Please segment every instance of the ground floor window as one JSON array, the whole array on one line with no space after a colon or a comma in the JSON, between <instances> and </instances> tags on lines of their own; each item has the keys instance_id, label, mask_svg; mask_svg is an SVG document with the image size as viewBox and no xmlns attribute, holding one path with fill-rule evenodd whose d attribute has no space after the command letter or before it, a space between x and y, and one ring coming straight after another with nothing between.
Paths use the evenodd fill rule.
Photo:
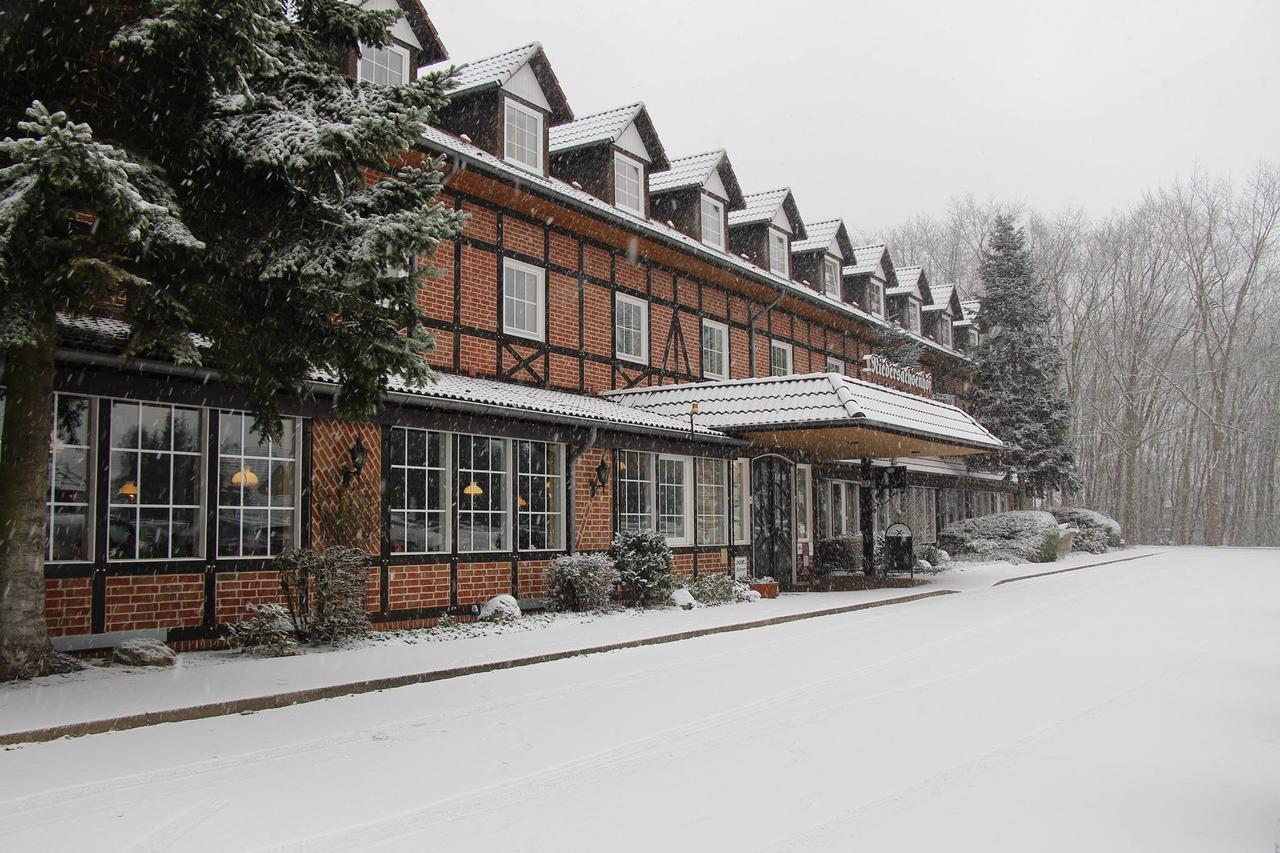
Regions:
<instances>
[{"instance_id":1,"label":"ground floor window","mask_svg":"<svg viewBox=\"0 0 1280 853\"><path fill-rule=\"evenodd\" d=\"M685 457L671 456L659 456L657 462L657 507L658 529L672 544L689 542L688 520L689 480L688 472L689 459Z\"/></svg>"},{"instance_id":2,"label":"ground floor window","mask_svg":"<svg viewBox=\"0 0 1280 853\"><path fill-rule=\"evenodd\" d=\"M810 542L812 538L812 523L810 507L811 477L811 467L807 465L797 465L795 471L795 492L794 502L795 506L797 539L800 542Z\"/></svg>"},{"instance_id":3,"label":"ground floor window","mask_svg":"<svg viewBox=\"0 0 1280 853\"><path fill-rule=\"evenodd\" d=\"M938 499L938 517L941 530L966 518L965 505L965 492L958 489L940 489Z\"/></svg>"},{"instance_id":4,"label":"ground floor window","mask_svg":"<svg viewBox=\"0 0 1280 853\"><path fill-rule=\"evenodd\" d=\"M823 480L819 482L818 497L818 531L820 538L857 535L861 533L860 514L860 488L857 483L841 480Z\"/></svg>"},{"instance_id":5,"label":"ground floor window","mask_svg":"<svg viewBox=\"0 0 1280 853\"><path fill-rule=\"evenodd\" d=\"M181 559L197 558L203 555L203 495L202 410L170 405L114 401L110 403L109 518L108 555L111 560Z\"/></svg>"},{"instance_id":6,"label":"ground floor window","mask_svg":"<svg viewBox=\"0 0 1280 853\"><path fill-rule=\"evenodd\" d=\"M264 557L276 555L296 546L298 537L297 511L299 506L298 453L301 442L301 422L293 418L282 418L280 439L264 438L255 431L252 416L239 412L223 412L218 414L218 557Z\"/></svg>"},{"instance_id":7,"label":"ground floor window","mask_svg":"<svg viewBox=\"0 0 1280 853\"><path fill-rule=\"evenodd\" d=\"M564 495L564 462L562 445L531 441L517 441L516 446L517 478L517 510L520 550L554 550L564 547L563 507Z\"/></svg>"},{"instance_id":8,"label":"ground floor window","mask_svg":"<svg viewBox=\"0 0 1280 853\"><path fill-rule=\"evenodd\" d=\"M507 460L508 442L503 439L480 436L463 435L457 437L458 455L456 485L456 497L458 509L458 551L463 552L485 552L509 549L508 503L509 475Z\"/></svg>"},{"instance_id":9,"label":"ground floor window","mask_svg":"<svg viewBox=\"0 0 1280 853\"><path fill-rule=\"evenodd\" d=\"M86 561L92 558L92 440L94 433L93 408L91 399L61 394L55 394L53 434L49 452L48 541L47 559L51 561ZM0 423L3 417L3 409L0 405Z\"/></svg>"},{"instance_id":10,"label":"ground floor window","mask_svg":"<svg viewBox=\"0 0 1280 853\"><path fill-rule=\"evenodd\" d=\"M730 486L725 462L721 460L624 450L617 454L617 506L619 531L657 530L674 545L703 544L726 544L727 504L730 488L734 490L734 536L739 535L743 517L739 509L746 500L737 494L740 486L736 473L734 483Z\"/></svg>"},{"instance_id":11,"label":"ground floor window","mask_svg":"<svg viewBox=\"0 0 1280 853\"><path fill-rule=\"evenodd\" d=\"M621 533L652 529L653 455L643 452L622 450L617 453L617 470L618 482L617 495L619 526Z\"/></svg>"},{"instance_id":12,"label":"ground floor window","mask_svg":"<svg viewBox=\"0 0 1280 853\"><path fill-rule=\"evenodd\" d=\"M750 460L745 458L739 458L732 462L731 493L732 540L734 544L750 543Z\"/></svg>"},{"instance_id":13,"label":"ground floor window","mask_svg":"<svg viewBox=\"0 0 1280 853\"><path fill-rule=\"evenodd\" d=\"M699 545L721 545L726 543L726 527L725 512L727 503L726 464L724 460L718 459L698 458L695 463L697 486L697 541Z\"/></svg>"},{"instance_id":14,"label":"ground floor window","mask_svg":"<svg viewBox=\"0 0 1280 853\"><path fill-rule=\"evenodd\" d=\"M449 506L448 469L449 443L447 434L423 429L395 427L389 431L387 451L389 471L387 495L390 528L388 534L391 550L396 553L415 554L448 552L449 543Z\"/></svg>"}]
</instances>

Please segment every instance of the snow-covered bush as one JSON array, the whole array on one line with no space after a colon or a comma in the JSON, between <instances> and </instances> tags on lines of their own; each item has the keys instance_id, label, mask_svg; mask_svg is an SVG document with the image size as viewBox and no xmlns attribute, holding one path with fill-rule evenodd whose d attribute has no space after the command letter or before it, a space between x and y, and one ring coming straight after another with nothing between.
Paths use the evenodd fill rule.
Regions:
<instances>
[{"instance_id":1,"label":"snow-covered bush","mask_svg":"<svg viewBox=\"0 0 1280 853\"><path fill-rule=\"evenodd\" d=\"M283 654L296 644L292 621L286 608L282 605L274 603L249 603L247 607L247 617L227 626L227 641L229 646L243 652L249 650L259 650L275 654Z\"/></svg>"},{"instance_id":2,"label":"snow-covered bush","mask_svg":"<svg viewBox=\"0 0 1280 853\"><path fill-rule=\"evenodd\" d=\"M621 582L636 603L643 606L665 604L675 586L673 555L664 535L653 531L632 531L618 534L614 541L613 552Z\"/></svg>"},{"instance_id":3,"label":"snow-covered bush","mask_svg":"<svg viewBox=\"0 0 1280 853\"><path fill-rule=\"evenodd\" d=\"M603 609L607 607L615 587L620 581L619 572L613 560L606 554L593 553L560 556L548 566L545 575L548 603L551 609L563 611L586 611Z\"/></svg>"},{"instance_id":4,"label":"snow-covered bush","mask_svg":"<svg viewBox=\"0 0 1280 853\"><path fill-rule=\"evenodd\" d=\"M812 574L818 577L824 577L836 572L849 573L862 571L862 540L860 536L837 536L821 540L816 547Z\"/></svg>"},{"instance_id":5,"label":"snow-covered bush","mask_svg":"<svg viewBox=\"0 0 1280 853\"><path fill-rule=\"evenodd\" d=\"M1110 548L1122 547L1121 525L1115 520L1099 512L1082 508L1061 507L1048 510L1058 522L1068 524L1077 529L1073 544L1072 550L1093 553L1104 553Z\"/></svg>"},{"instance_id":6,"label":"snow-covered bush","mask_svg":"<svg viewBox=\"0 0 1280 853\"><path fill-rule=\"evenodd\" d=\"M308 549L293 549L283 553L273 561L273 567L278 570L287 610L296 638L303 642L337 642L343 639L368 633L370 623L365 601L365 589L368 575L366 555L359 550L337 546L320 551Z\"/></svg>"},{"instance_id":7,"label":"snow-covered bush","mask_svg":"<svg viewBox=\"0 0 1280 853\"><path fill-rule=\"evenodd\" d=\"M726 574L701 574L689 580L686 586L688 590L699 603L707 605L717 605L752 600L748 594L752 591L749 586L733 579Z\"/></svg>"},{"instance_id":8,"label":"snow-covered bush","mask_svg":"<svg viewBox=\"0 0 1280 853\"><path fill-rule=\"evenodd\" d=\"M933 572L941 571L951 560L950 554L934 544L928 543L920 547L916 552L917 560L916 570L920 571Z\"/></svg>"},{"instance_id":9,"label":"snow-covered bush","mask_svg":"<svg viewBox=\"0 0 1280 853\"><path fill-rule=\"evenodd\" d=\"M1013 511L964 520L948 526L938 535L938 545L956 560L971 561L1050 562L1057 558L1059 535L1058 523L1050 513L1038 511Z\"/></svg>"},{"instance_id":10,"label":"snow-covered bush","mask_svg":"<svg viewBox=\"0 0 1280 853\"><path fill-rule=\"evenodd\" d=\"M517 600L509 594L502 594L492 598L481 607L478 617L480 621L491 622L512 622L518 620L522 614Z\"/></svg>"}]
</instances>

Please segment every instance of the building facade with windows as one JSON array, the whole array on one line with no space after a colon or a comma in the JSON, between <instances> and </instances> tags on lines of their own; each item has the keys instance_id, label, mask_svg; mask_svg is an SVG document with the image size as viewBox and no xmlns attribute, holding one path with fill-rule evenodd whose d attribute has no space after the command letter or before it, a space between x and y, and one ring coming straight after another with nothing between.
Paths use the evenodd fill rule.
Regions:
<instances>
[{"instance_id":1,"label":"building facade with windows","mask_svg":"<svg viewBox=\"0 0 1280 853\"><path fill-rule=\"evenodd\" d=\"M608 549L616 532L649 528L664 533L675 551L678 572L774 576L790 589L806 586L814 547L826 535L872 535L892 520L906 520L928 542L942 523L1000 505L1005 484L968 474L960 457L1001 445L964 411L972 379L960 325L973 317L953 289L930 288L921 269L895 270L885 246L854 247L838 218L805 223L790 189L744 194L724 150L670 159L643 103L576 118L540 44L461 65L448 107L422 140L422 155L446 158L444 203L468 215L463 234L420 261L438 271L419 293L436 345L427 356L440 380L419 388L392 379L378 415L362 423L332 417L334 388L318 375L310 397L280 400L286 428L279 442L259 438L232 388L182 366L118 356L130 330L111 316L62 318L50 467L48 593L49 628L65 648L90 647L142 632L174 642L209 643L250 604L278 595L270 558L293 546L335 544L341 536L370 554L367 605L380 626L416 626L447 612L463 615L497 593L539 600L547 563L566 551ZM362 85L383 85L449 66L443 45L419 3L403 0L392 46L351 57L350 72ZM917 367L886 364L877 343L889 327L906 329L923 348ZM888 495L874 488L878 469L895 463L910 468L910 489Z\"/></svg>"}]
</instances>

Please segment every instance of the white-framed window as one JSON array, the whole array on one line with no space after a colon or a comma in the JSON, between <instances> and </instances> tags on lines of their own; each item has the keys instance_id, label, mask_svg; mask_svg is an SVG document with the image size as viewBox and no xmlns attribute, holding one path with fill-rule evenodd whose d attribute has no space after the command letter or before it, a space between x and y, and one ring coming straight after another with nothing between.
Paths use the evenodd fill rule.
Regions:
<instances>
[{"instance_id":1,"label":"white-framed window","mask_svg":"<svg viewBox=\"0 0 1280 853\"><path fill-rule=\"evenodd\" d=\"M647 363L649 346L648 327L648 305L644 300L618 292L615 302L615 351L618 358L641 363Z\"/></svg>"},{"instance_id":2,"label":"white-framed window","mask_svg":"<svg viewBox=\"0 0 1280 853\"><path fill-rule=\"evenodd\" d=\"M726 545L726 512L728 492L726 461L721 459L697 458L695 462L696 490L696 522L697 544L702 545Z\"/></svg>"},{"instance_id":3,"label":"white-framed window","mask_svg":"<svg viewBox=\"0 0 1280 853\"><path fill-rule=\"evenodd\" d=\"M93 401L87 398L55 393L54 398L54 420L49 454L48 531L47 560L61 562L84 562L92 559L93 505L93 479L92 448L95 431ZM3 420L3 402L0 398L0 424Z\"/></svg>"},{"instance_id":4,"label":"white-framed window","mask_svg":"<svg viewBox=\"0 0 1280 853\"><path fill-rule=\"evenodd\" d=\"M810 465L797 465L795 469L795 498L794 498L796 533L798 542L812 542L812 536L811 494L812 469Z\"/></svg>"},{"instance_id":5,"label":"white-framed window","mask_svg":"<svg viewBox=\"0 0 1280 853\"><path fill-rule=\"evenodd\" d=\"M734 544L750 543L750 460L746 458L739 458L734 460L731 466L731 497L732 501L731 514L732 540Z\"/></svg>"},{"instance_id":6,"label":"white-framed window","mask_svg":"<svg viewBox=\"0 0 1280 853\"><path fill-rule=\"evenodd\" d=\"M481 552L504 551L510 547L508 520L509 492L508 440L485 436L459 435L454 438L457 446L457 475L455 479L455 499L458 510L458 552Z\"/></svg>"},{"instance_id":7,"label":"white-framed window","mask_svg":"<svg viewBox=\"0 0 1280 853\"><path fill-rule=\"evenodd\" d=\"M449 551L450 503L448 467L449 455L449 435L445 433L415 428L392 427L388 439L389 479L387 485L387 497L390 519L389 539L391 552L407 554L442 553Z\"/></svg>"},{"instance_id":8,"label":"white-framed window","mask_svg":"<svg viewBox=\"0 0 1280 853\"><path fill-rule=\"evenodd\" d=\"M394 44L389 44L381 47L360 46L360 58L358 63L357 78L360 82L366 82L378 85L401 85L408 82L409 52L404 48Z\"/></svg>"},{"instance_id":9,"label":"white-framed window","mask_svg":"<svg viewBox=\"0 0 1280 853\"><path fill-rule=\"evenodd\" d=\"M942 345L949 348L952 346L952 322L950 314L943 312L939 312L937 321L938 325L938 342Z\"/></svg>"},{"instance_id":10,"label":"white-framed window","mask_svg":"<svg viewBox=\"0 0 1280 853\"><path fill-rule=\"evenodd\" d=\"M937 490L931 487L911 486L909 490L909 516L914 538L917 542L926 543L935 543L937 538L936 522L937 518Z\"/></svg>"},{"instance_id":11,"label":"white-framed window","mask_svg":"<svg viewBox=\"0 0 1280 853\"><path fill-rule=\"evenodd\" d=\"M110 438L108 559L115 561L175 559L196 559L204 554L204 467L202 413L199 409L162 404L111 401L109 405L109 430Z\"/></svg>"},{"instance_id":12,"label":"white-framed window","mask_svg":"<svg viewBox=\"0 0 1280 853\"><path fill-rule=\"evenodd\" d=\"M910 331L919 333L920 329L920 303L913 298L908 298L902 312L902 323L903 327Z\"/></svg>"},{"instance_id":13,"label":"white-framed window","mask_svg":"<svg viewBox=\"0 0 1280 853\"><path fill-rule=\"evenodd\" d=\"M835 480L824 480L819 483L817 517L818 535L822 538L837 536L856 535L860 533L860 518L859 514L860 496L858 484L849 481Z\"/></svg>"},{"instance_id":14,"label":"white-framed window","mask_svg":"<svg viewBox=\"0 0 1280 853\"><path fill-rule=\"evenodd\" d=\"M792 345L783 341L772 340L770 346L770 376L783 376L792 374L792 358L793 352Z\"/></svg>"},{"instance_id":15,"label":"white-framed window","mask_svg":"<svg viewBox=\"0 0 1280 853\"><path fill-rule=\"evenodd\" d=\"M789 276L789 247L787 235L778 229L769 229L769 265L770 271L784 277Z\"/></svg>"},{"instance_id":16,"label":"white-framed window","mask_svg":"<svg viewBox=\"0 0 1280 853\"><path fill-rule=\"evenodd\" d=\"M564 447L560 444L521 440L514 443L516 448L518 546L521 551L557 550L564 547L565 536L564 523Z\"/></svg>"},{"instance_id":17,"label":"white-framed window","mask_svg":"<svg viewBox=\"0 0 1280 853\"><path fill-rule=\"evenodd\" d=\"M621 450L617 454L616 468L618 481L617 492L619 527L620 532L629 532L653 529L653 455L648 452Z\"/></svg>"},{"instance_id":18,"label":"white-framed window","mask_svg":"<svg viewBox=\"0 0 1280 853\"><path fill-rule=\"evenodd\" d=\"M827 373L846 374L846 365L842 360L829 356L826 357L825 369Z\"/></svg>"},{"instance_id":19,"label":"white-framed window","mask_svg":"<svg viewBox=\"0 0 1280 853\"><path fill-rule=\"evenodd\" d=\"M672 544L688 544L691 540L689 525L689 517L691 482L690 469L692 460L688 457L665 455L659 455L656 462L657 528Z\"/></svg>"},{"instance_id":20,"label":"white-framed window","mask_svg":"<svg viewBox=\"0 0 1280 853\"><path fill-rule=\"evenodd\" d=\"M723 380L729 378L728 328L726 324L704 318L702 325L701 340L702 376L707 379Z\"/></svg>"},{"instance_id":21,"label":"white-framed window","mask_svg":"<svg viewBox=\"0 0 1280 853\"><path fill-rule=\"evenodd\" d=\"M505 106L504 139L504 159L522 168L543 174L543 117L541 113L507 99Z\"/></svg>"},{"instance_id":22,"label":"white-framed window","mask_svg":"<svg viewBox=\"0 0 1280 853\"><path fill-rule=\"evenodd\" d=\"M644 171L641 163L616 151L614 157L614 202L617 207L642 215L644 211Z\"/></svg>"},{"instance_id":23,"label":"white-framed window","mask_svg":"<svg viewBox=\"0 0 1280 853\"><path fill-rule=\"evenodd\" d=\"M299 533L298 510L300 503L298 463L301 440L301 422L295 418L283 418L281 440L261 437L254 429L252 416L242 412L218 412L218 459L217 556L221 558L271 557L297 546Z\"/></svg>"},{"instance_id":24,"label":"white-framed window","mask_svg":"<svg viewBox=\"0 0 1280 853\"><path fill-rule=\"evenodd\" d=\"M700 224L701 240L704 244L723 250L725 246L724 235L724 210L722 204L704 192L701 196Z\"/></svg>"},{"instance_id":25,"label":"white-framed window","mask_svg":"<svg viewBox=\"0 0 1280 853\"><path fill-rule=\"evenodd\" d=\"M884 316L884 284L873 279L868 282L868 309L871 314L882 317Z\"/></svg>"},{"instance_id":26,"label":"white-framed window","mask_svg":"<svg viewBox=\"0 0 1280 853\"><path fill-rule=\"evenodd\" d=\"M841 272L839 260L826 255L823 265L823 281L825 294L837 300L842 299L841 288Z\"/></svg>"},{"instance_id":27,"label":"white-framed window","mask_svg":"<svg viewBox=\"0 0 1280 853\"><path fill-rule=\"evenodd\" d=\"M506 333L532 338L541 341L545 339L545 271L538 267L508 258L503 260L503 328Z\"/></svg>"}]
</instances>

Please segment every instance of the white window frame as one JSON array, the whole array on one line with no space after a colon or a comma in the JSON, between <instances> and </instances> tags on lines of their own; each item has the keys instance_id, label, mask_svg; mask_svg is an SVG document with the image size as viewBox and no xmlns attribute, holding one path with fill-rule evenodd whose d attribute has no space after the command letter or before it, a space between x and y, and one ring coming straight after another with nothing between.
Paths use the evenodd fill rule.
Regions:
<instances>
[{"instance_id":1,"label":"white window frame","mask_svg":"<svg viewBox=\"0 0 1280 853\"><path fill-rule=\"evenodd\" d=\"M719 380L727 380L730 374L729 332L727 324L717 321L704 318L702 324L702 336L700 354L702 375L704 379ZM707 366L707 346L706 335L708 331L718 334L721 342L721 359L723 370L719 372L710 371Z\"/></svg>"},{"instance_id":2,"label":"white window frame","mask_svg":"<svg viewBox=\"0 0 1280 853\"><path fill-rule=\"evenodd\" d=\"M838 373L843 375L847 374L847 365L841 360L831 356L827 356L825 365L827 373Z\"/></svg>"},{"instance_id":3,"label":"white window frame","mask_svg":"<svg viewBox=\"0 0 1280 853\"><path fill-rule=\"evenodd\" d=\"M735 545L748 544L752 541L751 520L751 484L750 459L743 457L732 461L730 475L730 498L732 505L729 522L730 526L729 535ZM735 487L740 491L739 500L732 500ZM742 532L739 536L739 524Z\"/></svg>"},{"instance_id":4,"label":"white window frame","mask_svg":"<svg viewBox=\"0 0 1280 853\"><path fill-rule=\"evenodd\" d=\"M912 332L919 334L921 331L921 316L920 303L912 297L908 297L907 299L903 317L904 320L903 327Z\"/></svg>"},{"instance_id":5,"label":"white window frame","mask_svg":"<svg viewBox=\"0 0 1280 853\"><path fill-rule=\"evenodd\" d=\"M565 493L565 447L561 443L519 439L512 442L512 462L515 473L516 516L515 547L518 552L562 551L566 540ZM545 548L534 548L531 541L527 548L521 540L524 535L524 521L526 517L532 519L540 519L544 535L551 519L557 519L555 539L548 537ZM529 445L532 452L543 452L548 463L554 458L555 473L538 473L521 470L521 445ZM519 503L524 494L535 494L540 482L544 491L550 493L551 497L543 511L536 511Z\"/></svg>"},{"instance_id":6,"label":"white window frame","mask_svg":"<svg viewBox=\"0 0 1280 853\"><path fill-rule=\"evenodd\" d=\"M682 484L680 515L684 530L684 536L665 535L669 544L673 546L686 546L694 544L695 507L693 498L695 470L693 457L644 451L620 450L618 460L626 464L626 470L618 469L618 487L620 492L627 487L623 483L636 482L644 484L644 506L639 508L639 512L624 512L619 508L619 531L648 530L662 532L662 517L659 512L662 483L662 463L677 463L681 469ZM640 473L631 469L637 462L646 469ZM642 519L642 526L638 527L629 519ZM627 462L623 455L631 457L631 462Z\"/></svg>"},{"instance_id":7,"label":"white window frame","mask_svg":"<svg viewBox=\"0 0 1280 853\"><path fill-rule=\"evenodd\" d=\"M701 195L700 218L700 229L701 243L721 250L725 248L724 234L725 230L724 204L704 191ZM708 227L708 206L713 210L716 225L715 230L709 234Z\"/></svg>"},{"instance_id":8,"label":"white window frame","mask_svg":"<svg viewBox=\"0 0 1280 853\"><path fill-rule=\"evenodd\" d=\"M97 461L97 420L98 400L92 397L70 393L55 392L53 396L53 419L50 446L50 458L46 505L47 523L45 560L51 563L92 563L95 557ZM84 554L78 559L55 559L54 549L60 509L79 509L84 522ZM85 453L85 466L84 501L60 500L56 489L59 456L73 451ZM63 401L81 401L85 403L84 444L70 444L64 440L60 426L59 409ZM0 396L0 426L3 422L4 400Z\"/></svg>"},{"instance_id":9,"label":"white window frame","mask_svg":"<svg viewBox=\"0 0 1280 853\"><path fill-rule=\"evenodd\" d=\"M682 518L684 534L679 536L664 534L669 545L676 546L693 545L692 497L694 486L693 457L670 454L656 454L653 468L654 478L652 491L654 503L653 516L656 530L662 532L663 516L661 512L662 467L664 462L678 464L682 471L680 519Z\"/></svg>"},{"instance_id":10,"label":"white window frame","mask_svg":"<svg viewBox=\"0 0 1280 853\"><path fill-rule=\"evenodd\" d=\"M951 316L948 312L942 311L938 313L938 342L945 347L952 348L953 342L953 332L951 324Z\"/></svg>"},{"instance_id":11,"label":"white window frame","mask_svg":"<svg viewBox=\"0 0 1280 853\"><path fill-rule=\"evenodd\" d=\"M814 498L812 466L805 464L799 464L795 466L794 479L794 493L793 506L795 510L795 522L796 538L798 543L812 543L814 539L814 517L813 506ZM803 535L800 534L803 527Z\"/></svg>"},{"instance_id":12,"label":"white window frame","mask_svg":"<svg viewBox=\"0 0 1280 853\"><path fill-rule=\"evenodd\" d=\"M841 285L841 267L839 261L830 255L825 255L823 259L823 278L824 291L826 295L837 300L842 300Z\"/></svg>"},{"instance_id":13,"label":"white window frame","mask_svg":"<svg viewBox=\"0 0 1280 853\"><path fill-rule=\"evenodd\" d=\"M544 174L544 116L539 112L507 97L504 101L503 130L503 160L519 168L539 174ZM511 123L511 115L513 111L527 118L532 118L535 123L534 139L535 143L534 156L537 163L530 163L511 153L508 146L511 145L508 134Z\"/></svg>"},{"instance_id":14,"label":"white window frame","mask_svg":"<svg viewBox=\"0 0 1280 853\"><path fill-rule=\"evenodd\" d=\"M615 302L614 333L614 346L616 358L640 364L648 364L649 358L649 306L645 300L619 292L617 292ZM619 333L621 329L619 322L622 313L617 308L623 304L638 309L640 320L639 336L640 340L640 353L635 353L624 352L619 345Z\"/></svg>"},{"instance_id":15,"label":"white window frame","mask_svg":"<svg viewBox=\"0 0 1280 853\"><path fill-rule=\"evenodd\" d=\"M787 235L779 229L770 227L769 232L768 252L769 270L775 274L785 277L790 277L790 260L789 241Z\"/></svg>"},{"instance_id":16,"label":"white window frame","mask_svg":"<svg viewBox=\"0 0 1280 853\"><path fill-rule=\"evenodd\" d=\"M884 283L873 279L868 282L868 312L877 317L883 317L885 312L885 290Z\"/></svg>"},{"instance_id":17,"label":"white window frame","mask_svg":"<svg viewBox=\"0 0 1280 853\"><path fill-rule=\"evenodd\" d=\"M790 343L785 342L774 339L770 341L770 376L781 376L792 375L794 371L793 348ZM775 355L785 352L786 356L786 370L779 373L777 361Z\"/></svg>"},{"instance_id":18,"label":"white window frame","mask_svg":"<svg viewBox=\"0 0 1280 853\"><path fill-rule=\"evenodd\" d=\"M293 451L291 456L280 455L274 439L267 438L266 455L249 452L248 446L253 427L252 414L239 410L215 410L208 417L217 416L216 434L218 466L218 485L214 517L215 531L215 553L217 559L239 559L266 560L297 546L301 540L301 482L303 475L302 423L300 418L286 417L281 419L284 430L291 434ZM238 484L239 502L223 503L223 488L222 472L224 460L237 460L236 472L254 471L250 463L265 463L265 472L256 475L259 479L258 484L268 490L267 504L259 506L251 505L245 498L249 487L243 480ZM245 517L249 512L266 514L268 531L266 554L245 554ZM278 474L277 463L289 463L293 471L289 506L276 506L271 482ZM291 515L291 539L278 550L273 549L271 535L274 515ZM224 419L239 419L238 452L225 453L223 449L224 435ZM234 553L224 553L222 549L224 513L236 520L236 549Z\"/></svg>"},{"instance_id":19,"label":"white window frame","mask_svg":"<svg viewBox=\"0 0 1280 853\"><path fill-rule=\"evenodd\" d=\"M457 553L504 553L513 551L513 536L511 515L513 467L511 440L494 436L464 433L455 435L454 444L458 451L453 461L452 481L456 490L453 501L454 513L458 531ZM462 492L472 481L464 481L463 471L481 471L474 467L474 460L465 470L461 462L461 442L475 440L498 442L501 446L503 457L501 466L492 466L482 472L486 474L485 492L486 498L491 492L494 475L502 485L501 501L497 510L473 509L474 499ZM464 538L462 521L463 515L500 517L502 524L500 544L495 548L474 548L474 533L470 533L473 543L463 548Z\"/></svg>"},{"instance_id":20,"label":"white window frame","mask_svg":"<svg viewBox=\"0 0 1280 853\"><path fill-rule=\"evenodd\" d=\"M539 267L509 258L503 258L503 329L505 333L545 342L545 323L546 291L545 270ZM528 302L528 299L519 299L508 292L509 284L508 271L515 271L533 276L536 281L535 329L527 329L514 325L511 320L512 311L508 310L507 300Z\"/></svg>"},{"instance_id":21,"label":"white window frame","mask_svg":"<svg viewBox=\"0 0 1280 853\"><path fill-rule=\"evenodd\" d=\"M655 455L646 451L618 450L615 465L617 476L615 500L618 506L618 524L619 532L629 532L639 530L655 530L654 511ZM631 508L623 505L628 483L640 483L644 490L642 507ZM639 519L639 527L632 522ZM643 471L632 470L643 466ZM627 457L632 458L629 463Z\"/></svg>"},{"instance_id":22,"label":"white window frame","mask_svg":"<svg viewBox=\"0 0 1280 853\"><path fill-rule=\"evenodd\" d=\"M391 530L386 533L395 554L430 554L449 553L452 533L454 477L453 470L453 437L450 433L411 427L394 426L392 432L399 430L405 433L404 455L401 459L389 458L388 463L392 477L403 477L405 507L392 506L393 486L389 485L387 490L388 512L390 517L404 516L406 526L410 515L422 515L426 523L433 514L439 516L443 523L443 535L441 545L438 549L414 550L394 550L395 541L390 539ZM407 508L409 471L423 471L426 506L421 510L411 510ZM422 465L411 464L408 459L409 433L424 433L424 461ZM433 510L429 504L430 491L429 480L431 471L439 471L442 482L441 506ZM442 466L432 466L430 444L434 436L439 439Z\"/></svg>"},{"instance_id":23,"label":"white window frame","mask_svg":"<svg viewBox=\"0 0 1280 853\"><path fill-rule=\"evenodd\" d=\"M639 161L620 152L614 151L614 206L627 211L643 216L645 205L645 172L644 165ZM619 178L619 171L633 168L635 175L635 182L636 190L634 206L625 202L622 196Z\"/></svg>"},{"instance_id":24,"label":"white window frame","mask_svg":"<svg viewBox=\"0 0 1280 853\"><path fill-rule=\"evenodd\" d=\"M697 457L693 461L695 486L694 515L696 541L699 546L710 545L726 545L729 534L727 512L730 486L728 468L724 459ZM718 520L720 528L720 536L704 538L701 531L704 519L711 525ZM708 497L704 492L719 492L714 512L703 512L702 502ZM719 483L710 484L702 478L702 474L709 469L718 472Z\"/></svg>"},{"instance_id":25,"label":"white window frame","mask_svg":"<svg viewBox=\"0 0 1280 853\"><path fill-rule=\"evenodd\" d=\"M397 44L389 42L381 48L376 48L361 44L357 56L357 81L369 83L375 85L404 85L410 83L410 55L408 50ZM396 55L401 59L401 82L393 84L389 80L379 84L376 79L372 79L365 75L365 62L369 63L376 68L381 64L374 58L365 59L364 50L374 51L383 50ZM381 65L389 71L389 66Z\"/></svg>"}]
</instances>

